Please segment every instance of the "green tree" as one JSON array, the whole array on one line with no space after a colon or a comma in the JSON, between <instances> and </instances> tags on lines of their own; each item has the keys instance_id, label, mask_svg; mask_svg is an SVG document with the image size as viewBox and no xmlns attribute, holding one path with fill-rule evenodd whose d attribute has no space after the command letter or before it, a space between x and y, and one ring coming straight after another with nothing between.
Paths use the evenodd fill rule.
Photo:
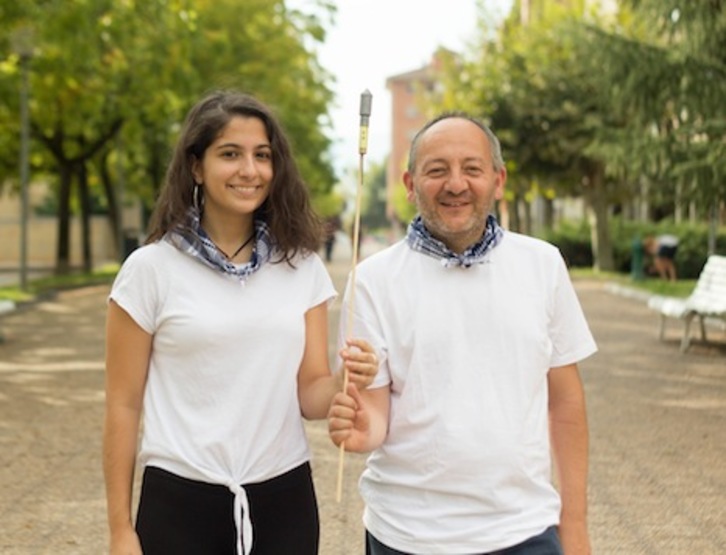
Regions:
<instances>
[{"instance_id":1,"label":"green tree","mask_svg":"<svg viewBox=\"0 0 726 555\"><path fill-rule=\"evenodd\" d=\"M584 14L584 1L566 3L531 2L530 19L523 20L517 8L497 31L483 24L491 19L482 16L481 42L462 63L448 65L443 88L449 92L440 97L441 108L464 108L488 121L500 137L509 172L508 201L515 206L536 196L544 196L546 205L553 195L583 196L590 210L595 267L604 270L612 269L614 264L608 222L609 208L618 192L618 184L607 177L605 160L589 148L601 134L622 124L601 93L606 84L579 49L577 35L573 30Z\"/></svg>"},{"instance_id":2,"label":"green tree","mask_svg":"<svg viewBox=\"0 0 726 555\"><path fill-rule=\"evenodd\" d=\"M313 45L325 37L319 16L287 9L283 0L252 0L242 3L230 0L149 0L143 3L106 0L48 0L44 2L22 1L0 8L0 44L20 25L32 25L35 31L35 55L33 59L31 117L34 145L34 172L52 176L58 197L59 225L57 272L67 272L70 258L68 230L71 212L79 210L84 224L84 264L90 268L90 232L87 224L92 195L103 197L112 217L118 212L120 182L128 193L142 197L150 207L156 197L170 150L185 112L201 95L213 88L235 87L257 95L275 108L289 132L303 175L316 196L330 195L335 178L327 152L330 143L324 132L329 125L327 109L332 96L327 84L329 77L315 61ZM0 146L10 146L17 135L16 99L0 106ZM0 91L17 91L18 58L10 52L0 63ZM13 149L0 154L0 169L5 177L13 172L7 161L13 159ZM329 2L319 0L316 13L333 17L334 10Z\"/></svg>"},{"instance_id":3,"label":"green tree","mask_svg":"<svg viewBox=\"0 0 726 555\"><path fill-rule=\"evenodd\" d=\"M627 115L627 125L603 147L609 148L608 157L618 162L622 171L642 176L657 186L650 189L653 200L674 204L676 215L690 204L703 216L710 213L714 221L717 209L726 198L726 50L726 4L720 1L624 0L622 4L632 10L633 24L606 30L590 26L590 41L594 44L593 57L606 78L611 82L610 90L615 109ZM715 226L710 241L710 251L714 248Z\"/></svg>"},{"instance_id":4,"label":"green tree","mask_svg":"<svg viewBox=\"0 0 726 555\"><path fill-rule=\"evenodd\" d=\"M362 224L369 229L375 229L387 227L389 223L386 217L386 170L388 162L385 160L381 163L372 163L366 172L363 194Z\"/></svg>"}]
</instances>

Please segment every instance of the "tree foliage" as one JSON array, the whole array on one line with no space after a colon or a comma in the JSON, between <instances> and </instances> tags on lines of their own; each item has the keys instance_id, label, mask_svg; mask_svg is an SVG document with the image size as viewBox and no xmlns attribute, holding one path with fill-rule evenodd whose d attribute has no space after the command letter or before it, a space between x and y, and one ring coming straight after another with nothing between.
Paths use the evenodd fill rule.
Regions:
<instances>
[{"instance_id":1,"label":"tree foliage","mask_svg":"<svg viewBox=\"0 0 726 555\"><path fill-rule=\"evenodd\" d=\"M623 205L642 194L641 181L645 178L657 185L650 188L653 200L709 206L724 196L725 90L726 23L725 4L719 0L700 0L686 3L673 0L630 0L622 3L616 13L603 14L584 1L552 2L529 0L529 11L520 10L522 2L516 1L509 17L496 28L482 6L480 13L480 39L461 60L452 60L444 74L444 87L429 99L435 109L464 109L488 121L500 137L509 173L507 200L516 204L547 192L560 196L583 196L590 206L595 267L611 270L613 262L607 222L613 206Z\"/></svg>"},{"instance_id":2,"label":"tree foliage","mask_svg":"<svg viewBox=\"0 0 726 555\"><path fill-rule=\"evenodd\" d=\"M507 201L513 215L519 215L518 205L529 207L531 199L539 197L546 207L553 195L585 197L593 215L593 244L596 250L595 265L605 270L612 268L612 254L607 225L607 207L618 192L616 183L606 178L604 161L590 152L589 147L603 131L621 125L618 117L609 110L601 93L604 83L581 52L576 34L571 31L583 15L583 1L566 4L533 2L532 18L524 21L516 9L495 34L483 27L481 43L462 64L452 64L446 74L444 89L458 91L441 98L441 109L462 108L488 121L501 140L509 175ZM530 225L523 226L514 221L515 229L530 230Z\"/></svg>"},{"instance_id":3,"label":"tree foliage","mask_svg":"<svg viewBox=\"0 0 726 555\"><path fill-rule=\"evenodd\" d=\"M152 204L162 181L166 163L183 115L200 96L215 88L235 88L257 95L277 112L291 139L299 166L316 197L330 194L335 178L328 154L328 106L333 95L327 84L330 78L316 61L312 45L325 39L321 17L334 17L334 7L325 0L315 2L317 16L286 8L284 0L158 0L21 0L0 6L0 92L5 100L0 106L0 183L12 182L16 172L20 75L21 60L10 44L18 29L31 28L33 33L33 54L30 64L30 114L33 144L33 176L46 176L56 192L59 217L58 271L68 270L69 253L68 224L71 213L78 210L86 221L91 197L95 197L115 215L121 189ZM90 235L84 234L84 260L90 265Z\"/></svg>"},{"instance_id":4,"label":"tree foliage","mask_svg":"<svg viewBox=\"0 0 726 555\"><path fill-rule=\"evenodd\" d=\"M706 208L726 199L726 160L723 156L726 146L726 5L721 0L695 0L687 3L670 0L627 0L622 3L631 8L634 24L610 29L588 27L589 36L599 47L593 50L593 58L612 85L610 90L614 109L627 115L627 124L611 143L611 155L630 175L644 175L660 185L656 190L661 197L676 202L690 202Z\"/></svg>"},{"instance_id":5,"label":"tree foliage","mask_svg":"<svg viewBox=\"0 0 726 555\"><path fill-rule=\"evenodd\" d=\"M380 163L372 163L367 171L365 175L365 183L363 189L364 199L363 197L362 224L369 229L376 229L385 227L389 224L386 214L386 172L388 161L386 160Z\"/></svg>"}]
</instances>

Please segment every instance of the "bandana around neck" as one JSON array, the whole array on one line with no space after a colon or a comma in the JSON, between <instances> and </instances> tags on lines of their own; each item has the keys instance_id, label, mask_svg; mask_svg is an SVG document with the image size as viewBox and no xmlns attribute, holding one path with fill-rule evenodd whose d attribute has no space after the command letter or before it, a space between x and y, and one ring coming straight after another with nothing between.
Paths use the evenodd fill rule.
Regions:
<instances>
[{"instance_id":1,"label":"bandana around neck","mask_svg":"<svg viewBox=\"0 0 726 555\"><path fill-rule=\"evenodd\" d=\"M468 268L475 264L479 264L483 262L487 253L497 245L503 237L503 230L493 215L488 215L484 232L480 241L468 248L461 254L454 253L441 241L433 237L426 228L420 215L417 215L408 227L406 241L411 249L440 260L444 267L460 266L464 268Z\"/></svg>"},{"instance_id":2,"label":"bandana around neck","mask_svg":"<svg viewBox=\"0 0 726 555\"><path fill-rule=\"evenodd\" d=\"M241 265L236 265L227 260L219 251L200 224L200 213L193 207L187 211L187 221L185 226L180 226L166 233L164 239L181 251L189 255L212 269L237 279L244 284L249 277L258 270L270 259L273 248L273 240L266 223L259 219L255 219L255 245L250 261Z\"/></svg>"}]
</instances>

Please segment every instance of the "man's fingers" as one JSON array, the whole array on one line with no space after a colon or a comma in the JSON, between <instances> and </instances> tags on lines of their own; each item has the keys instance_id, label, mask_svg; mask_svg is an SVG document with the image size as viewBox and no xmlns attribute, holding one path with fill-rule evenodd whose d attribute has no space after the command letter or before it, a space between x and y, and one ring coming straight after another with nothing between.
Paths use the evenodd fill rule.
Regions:
<instances>
[{"instance_id":1,"label":"man's fingers","mask_svg":"<svg viewBox=\"0 0 726 555\"><path fill-rule=\"evenodd\" d=\"M369 353L373 353L373 348L369 342L362 339L352 338L347 340L346 339L346 344L352 347L356 347L362 351Z\"/></svg>"}]
</instances>

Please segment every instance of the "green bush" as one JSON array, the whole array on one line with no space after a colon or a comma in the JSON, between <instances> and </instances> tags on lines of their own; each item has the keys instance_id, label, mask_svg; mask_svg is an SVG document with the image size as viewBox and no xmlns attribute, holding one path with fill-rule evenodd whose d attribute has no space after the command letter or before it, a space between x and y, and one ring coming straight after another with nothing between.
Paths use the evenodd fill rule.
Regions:
<instances>
[{"instance_id":1,"label":"green bush","mask_svg":"<svg viewBox=\"0 0 726 555\"><path fill-rule=\"evenodd\" d=\"M593 259L590 236L590 230L589 225L584 221L579 222L563 222L556 229L548 230L542 235L543 239L557 246L560 250L568 266L572 268L579 268L592 267L593 263Z\"/></svg>"},{"instance_id":2,"label":"green bush","mask_svg":"<svg viewBox=\"0 0 726 555\"><path fill-rule=\"evenodd\" d=\"M698 277L708 256L708 226L704 224L674 224L670 222L646 223L628 221L616 217L611 220L611 236L613 244L613 254L616 272L630 274L633 255L633 250L638 242L642 245L643 239L650 235L673 234L679 238L679 245L675 259L679 279L694 279ZM542 238L558 246L570 267L591 267L593 263L590 235L590 227L586 221L579 222L564 222L556 228L543 234ZM719 229L716 238L716 253L726 254L726 229ZM647 254L644 259L646 267L651 263Z\"/></svg>"}]
</instances>

